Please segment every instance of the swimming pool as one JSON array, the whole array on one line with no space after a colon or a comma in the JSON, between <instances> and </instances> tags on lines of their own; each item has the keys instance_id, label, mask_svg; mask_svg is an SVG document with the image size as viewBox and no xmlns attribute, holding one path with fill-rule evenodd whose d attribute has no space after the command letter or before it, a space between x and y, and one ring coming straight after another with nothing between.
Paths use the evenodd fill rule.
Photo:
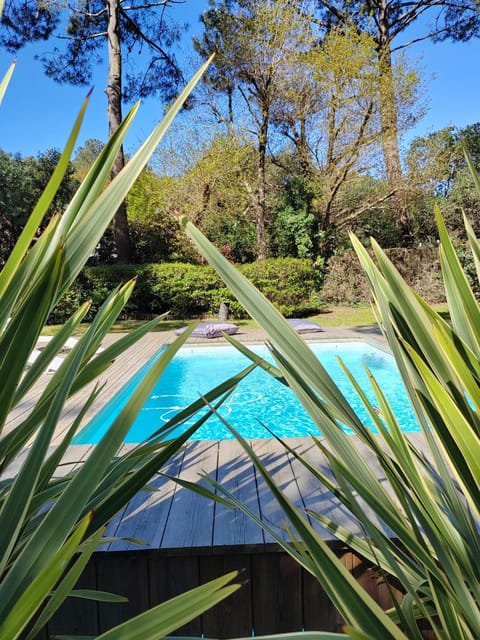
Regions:
<instances>
[{"instance_id":1,"label":"swimming pool","mask_svg":"<svg viewBox=\"0 0 480 640\"><path fill-rule=\"evenodd\" d=\"M231 345L182 347L170 363L137 417L125 440L128 444L142 442L183 408L231 376L241 371L251 362ZM272 437L262 424L266 425L282 438L302 437L318 431L290 389L281 384L258 367L239 383L235 391L220 408L220 413L247 439ZM404 431L418 431L418 427L395 362L391 355L367 343L357 342L311 343L310 347L336 382L364 423L369 423L369 417L336 360L337 356L341 357L374 405L375 400L362 363L367 365L379 382ZM93 419L75 438L74 444L96 444L124 406L133 390L141 380L145 367L128 382L125 386ZM193 440L220 440L234 437L217 416L212 416L194 433ZM251 346L251 350L272 362L268 349L263 346ZM186 424L193 424L198 415Z\"/></svg>"}]
</instances>

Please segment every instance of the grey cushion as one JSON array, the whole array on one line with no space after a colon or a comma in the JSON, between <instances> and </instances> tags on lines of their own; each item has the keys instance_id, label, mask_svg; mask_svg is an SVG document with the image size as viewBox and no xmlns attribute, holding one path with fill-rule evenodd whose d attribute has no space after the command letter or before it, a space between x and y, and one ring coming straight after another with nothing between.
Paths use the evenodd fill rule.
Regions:
<instances>
[{"instance_id":1,"label":"grey cushion","mask_svg":"<svg viewBox=\"0 0 480 640\"><path fill-rule=\"evenodd\" d=\"M235 334L239 328L237 325L225 322L200 322L191 335L193 337L198 337L213 338L220 337L224 333L231 335ZM175 333L180 334L184 332L188 327L183 327L176 330Z\"/></svg>"},{"instance_id":2,"label":"grey cushion","mask_svg":"<svg viewBox=\"0 0 480 640\"><path fill-rule=\"evenodd\" d=\"M317 323L306 319L296 318L288 319L288 321L291 325L298 333L302 333L319 332L324 330Z\"/></svg>"}]
</instances>

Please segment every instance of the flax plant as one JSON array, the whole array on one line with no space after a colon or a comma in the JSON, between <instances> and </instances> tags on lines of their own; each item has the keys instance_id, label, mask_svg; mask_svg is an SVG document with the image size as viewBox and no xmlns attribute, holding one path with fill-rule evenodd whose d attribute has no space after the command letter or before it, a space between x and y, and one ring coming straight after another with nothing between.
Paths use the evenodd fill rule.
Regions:
<instances>
[{"instance_id":1,"label":"flax plant","mask_svg":"<svg viewBox=\"0 0 480 640\"><path fill-rule=\"evenodd\" d=\"M266 334L278 370L264 366L292 388L322 435L312 440L326 458L334 476L325 474L284 443L285 447L321 485L329 490L360 525L363 535L354 534L322 512L307 515L376 567L379 578L399 587L402 594L386 612L361 587L327 545L304 512L294 506L272 480L244 439L230 426L283 509L291 538L288 542L266 523L256 520L294 558L319 581L345 620L345 634L350 638L384 640L419 640L424 637L454 640L473 640L480 637L480 418L480 307L460 264L438 209L436 214L440 243L440 256L450 319L448 323L408 286L381 249L372 239L373 259L353 235L352 243L371 285L376 317L397 363L421 431L423 444L416 447L402 429L401 418L396 416L375 377L367 370L376 399L373 405L348 370L344 368L370 416L370 426L363 423L301 337L290 326L273 306L214 248L190 222L184 220L185 231ZM480 279L480 243L465 220L468 239ZM255 516L233 495L211 480L213 487L230 505ZM380 476L372 471L372 455L381 470ZM361 454L354 441L358 440L369 456ZM348 427L356 437L347 435L344 427ZM480 181L474 176L480 191Z\"/></svg>"},{"instance_id":2,"label":"flax plant","mask_svg":"<svg viewBox=\"0 0 480 640\"><path fill-rule=\"evenodd\" d=\"M168 126L203 73L205 66L197 73L156 128L117 178L105 185L114 160L139 105L135 106L113 138L108 142L65 211L53 217L39 238L35 236L67 167L88 102L87 97L53 175L0 274L0 496L0 635L1 639L35 638L68 595L77 595L73 587L92 554L101 542L106 524L125 503L134 496L181 446L205 418L200 418L177 439L168 439L168 432L205 406L200 399L127 455L119 455L122 442L137 413L170 360L192 330L188 330L166 349L149 371L107 433L75 473L63 471L61 464L74 435L101 388L93 382L108 369L112 361L157 324L156 319L99 352L99 346L130 296L135 284L133 280L110 294L89 327L55 374L47 376L48 383L37 385L46 375L47 366L79 325L90 307L88 301L69 319L29 368L28 359L52 310L82 269L125 196L164 134ZM229 574L161 605L98 637L155 639L170 633L237 589L239 584L231 584L235 574ZM90 390L84 407L77 413L58 447L51 446L65 402L87 384ZM234 378L208 393L210 403L220 402L236 382ZM122 601L114 595L82 591L81 597ZM13 72L13 65L0 84L0 102Z\"/></svg>"}]
</instances>

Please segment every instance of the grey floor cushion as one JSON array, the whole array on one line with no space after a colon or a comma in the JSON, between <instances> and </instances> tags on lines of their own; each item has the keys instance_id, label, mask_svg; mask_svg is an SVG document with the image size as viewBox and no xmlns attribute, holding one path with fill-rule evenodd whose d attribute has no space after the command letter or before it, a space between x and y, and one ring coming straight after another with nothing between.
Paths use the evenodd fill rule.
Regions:
<instances>
[{"instance_id":1,"label":"grey floor cushion","mask_svg":"<svg viewBox=\"0 0 480 640\"><path fill-rule=\"evenodd\" d=\"M292 318L287 320L295 330L299 333L319 332L323 330L318 323L306 319L298 318Z\"/></svg>"},{"instance_id":2,"label":"grey floor cushion","mask_svg":"<svg viewBox=\"0 0 480 640\"><path fill-rule=\"evenodd\" d=\"M193 337L198 337L213 338L220 337L224 333L231 335L235 334L238 331L239 327L233 323L223 322L200 322L191 335ZM188 327L183 327L176 330L175 333L180 334L184 332Z\"/></svg>"}]
</instances>

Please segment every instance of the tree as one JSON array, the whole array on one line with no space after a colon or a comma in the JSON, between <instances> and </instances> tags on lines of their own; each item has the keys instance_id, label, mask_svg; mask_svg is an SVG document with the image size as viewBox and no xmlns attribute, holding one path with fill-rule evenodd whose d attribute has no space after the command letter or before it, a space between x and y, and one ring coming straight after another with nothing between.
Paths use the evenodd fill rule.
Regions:
<instances>
[{"instance_id":1,"label":"tree","mask_svg":"<svg viewBox=\"0 0 480 640\"><path fill-rule=\"evenodd\" d=\"M450 231L463 244L465 239L463 216L466 215L476 232L480 230L478 215L480 204L479 197L466 162L463 145L466 145L472 160L477 169L480 165L480 124L476 123L459 130L449 127L434 132L426 136L415 138L411 143L406 156L406 175L409 187L409 198L412 205L412 221L416 229L416 240L424 242L428 239L436 239L437 235L435 230L432 212L434 199L439 201L447 225Z\"/></svg>"},{"instance_id":2,"label":"tree","mask_svg":"<svg viewBox=\"0 0 480 640\"><path fill-rule=\"evenodd\" d=\"M411 143L406 158L406 169L410 185L419 186L432 196L447 197L453 185L454 178L459 166L465 166L465 161L462 149L459 144L458 136L453 127L448 127L423 137L417 137Z\"/></svg>"},{"instance_id":3,"label":"tree","mask_svg":"<svg viewBox=\"0 0 480 640\"><path fill-rule=\"evenodd\" d=\"M480 14L475 0L461 0L457 4L442 0L419 0L413 3L406 0L353 0L317 0L318 8L316 23L329 30L333 24L352 25L360 32L369 34L374 38L379 64L379 78L381 85L381 113L383 152L387 179L391 189L401 193L403 186L403 178L398 139L399 134L398 105L393 74L392 57L395 52L415 42L427 39L441 40L450 37L456 39L467 39L477 34L480 27ZM408 28L425 14L432 18L432 25L424 35L400 44L393 44L399 35L407 32ZM407 225L407 213L402 204L401 197L397 197L395 205L400 212L399 223Z\"/></svg>"},{"instance_id":4,"label":"tree","mask_svg":"<svg viewBox=\"0 0 480 640\"><path fill-rule=\"evenodd\" d=\"M83 145L77 148L73 161L76 176L79 180L83 180L94 162L104 147L104 143L97 139L88 139Z\"/></svg>"},{"instance_id":5,"label":"tree","mask_svg":"<svg viewBox=\"0 0 480 640\"><path fill-rule=\"evenodd\" d=\"M327 259L333 253L336 233L343 228L351 225L355 219L391 197L394 192L383 187L369 190L368 197L362 201L343 197L350 189L350 182L358 182L359 176L379 169L377 159L382 130L381 119L381 91L378 86L379 66L373 38L350 27L334 27L295 66L296 73L286 77L273 109L275 125L295 148L304 184L316 184L315 197L308 198L306 212L314 217L312 243L313 253ZM401 110L409 110L411 95L415 93L417 75L397 64L393 69L398 95L402 96Z\"/></svg>"},{"instance_id":6,"label":"tree","mask_svg":"<svg viewBox=\"0 0 480 640\"><path fill-rule=\"evenodd\" d=\"M4 262L14 245L27 219L45 188L58 162L60 155L58 151L52 149L44 152L37 157L28 157L24 158L18 154L13 155L0 150L0 226L2 233L2 241L0 251L0 264ZM66 173L48 210L44 221L37 231L37 236L53 214L64 210L77 188L79 183L74 174L73 164L69 164Z\"/></svg>"},{"instance_id":7,"label":"tree","mask_svg":"<svg viewBox=\"0 0 480 640\"><path fill-rule=\"evenodd\" d=\"M167 173L169 164L172 178L162 180L162 210L166 210L166 215L171 215L172 211L180 212L199 225L209 238L223 253L236 262L249 262L254 260L256 255L255 220L255 203L252 199L256 178L256 153L254 145L238 138L235 134L224 134L212 123L192 124L188 121L186 128L182 125L174 127L170 146L163 146L156 154L156 168L161 175Z\"/></svg>"},{"instance_id":8,"label":"tree","mask_svg":"<svg viewBox=\"0 0 480 640\"><path fill-rule=\"evenodd\" d=\"M161 262L171 260L196 262L199 258L193 253L190 243L186 242L180 230L174 211L178 202L175 197L178 192L177 181L169 176L158 177L152 168L147 166L132 187L127 199L129 224L135 239L136 253L136 258L139 263Z\"/></svg>"},{"instance_id":9,"label":"tree","mask_svg":"<svg viewBox=\"0 0 480 640\"><path fill-rule=\"evenodd\" d=\"M160 94L167 100L172 98L181 76L171 51L172 44L179 39L180 30L167 22L166 10L176 0L133 0L127 4L119 0L99 0L66 2L62 0L13 0L7 4L2 20L0 34L0 44L11 51L17 50L29 42L56 37L65 44L39 56L48 76L59 82L77 85L87 85L91 82L93 66L108 60L108 77L106 87L109 136L113 135L122 122L122 101L150 95ZM130 239L125 202L119 208L113 221L118 262L129 262L133 257L133 248ZM112 170L112 177L116 176L124 166L125 160L122 147Z\"/></svg>"},{"instance_id":10,"label":"tree","mask_svg":"<svg viewBox=\"0 0 480 640\"><path fill-rule=\"evenodd\" d=\"M252 132L256 139L257 155L257 184L253 199L255 210L257 242L257 258L261 260L267 256L266 212L266 162L270 131L272 108L287 68L291 70L293 62L304 52L308 50L313 42L310 24L288 0L271 0L261 3L250 0L223 0L213 3L212 8L201 16L205 31L202 39L195 42L197 49L203 57L208 57L215 50L216 56L206 78L217 90L228 96L228 122L233 128L233 96L238 93L250 118Z\"/></svg>"}]
</instances>

